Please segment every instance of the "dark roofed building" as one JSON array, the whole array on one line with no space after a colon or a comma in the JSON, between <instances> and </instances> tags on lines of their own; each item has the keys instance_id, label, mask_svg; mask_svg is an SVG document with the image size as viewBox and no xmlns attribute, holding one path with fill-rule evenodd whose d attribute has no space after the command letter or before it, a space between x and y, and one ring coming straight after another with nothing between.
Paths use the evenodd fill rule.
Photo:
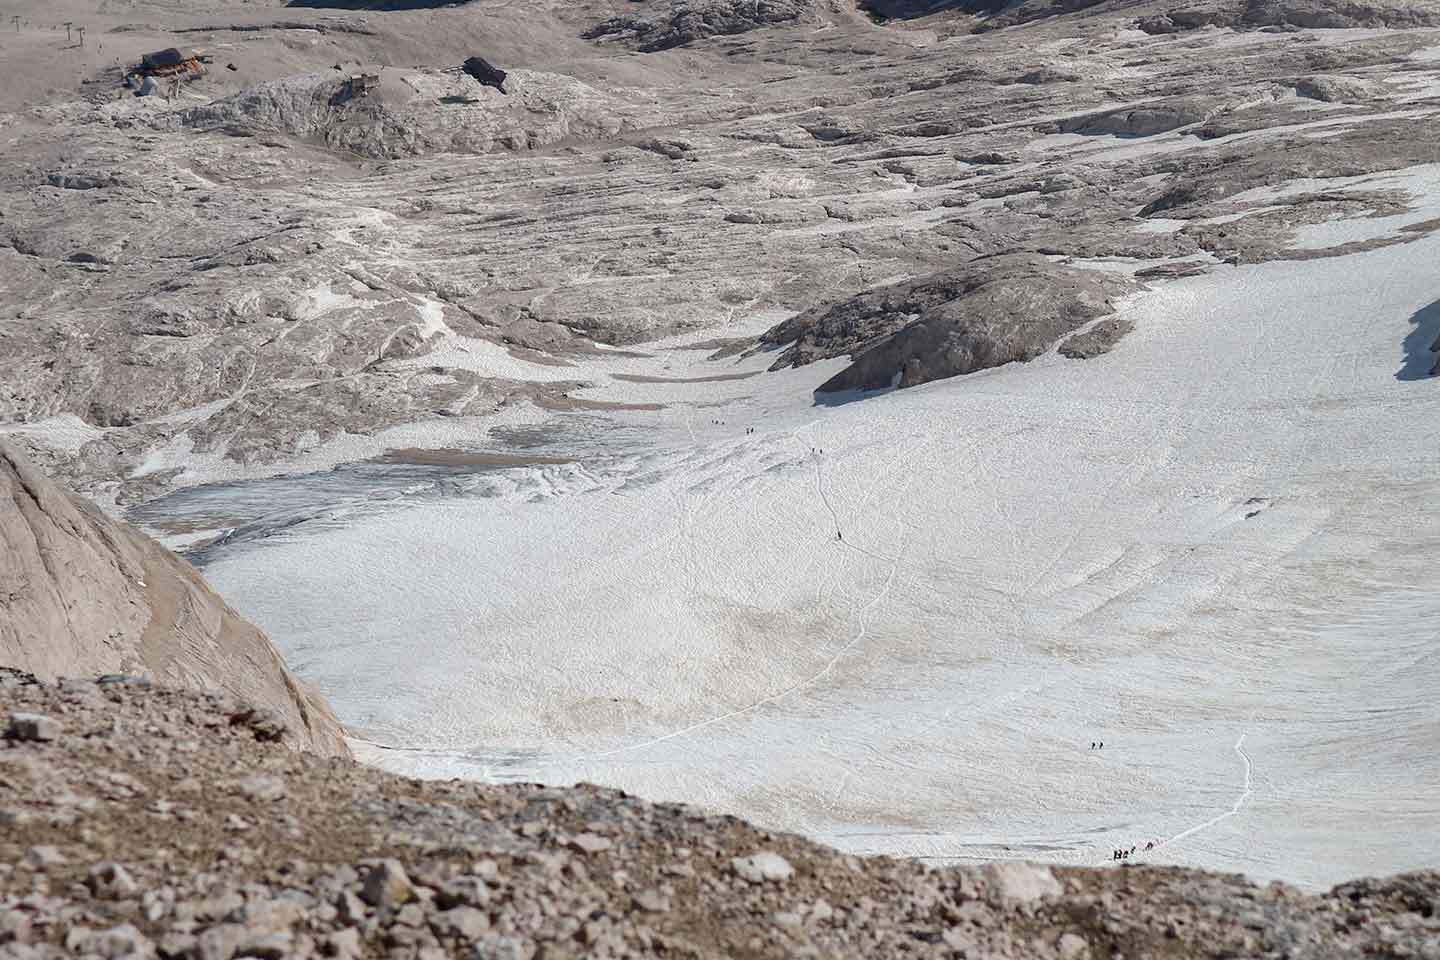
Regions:
<instances>
[{"instance_id":1,"label":"dark roofed building","mask_svg":"<svg viewBox=\"0 0 1440 960\"><path fill-rule=\"evenodd\" d=\"M192 73L199 74L204 72L197 56L191 51L172 47L143 55L137 72L143 75L158 76L167 76L184 73Z\"/></svg>"}]
</instances>

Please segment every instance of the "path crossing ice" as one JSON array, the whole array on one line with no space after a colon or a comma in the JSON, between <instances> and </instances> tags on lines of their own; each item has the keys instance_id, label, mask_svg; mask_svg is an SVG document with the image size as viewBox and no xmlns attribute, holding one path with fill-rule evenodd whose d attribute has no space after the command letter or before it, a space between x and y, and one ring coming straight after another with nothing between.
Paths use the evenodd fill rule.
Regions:
<instances>
[{"instance_id":1,"label":"path crossing ice","mask_svg":"<svg viewBox=\"0 0 1440 960\"><path fill-rule=\"evenodd\" d=\"M484 496L400 499L349 524L301 525L212 554L206 575L328 695L368 760L414 775L602 782L658 799L692 801L850 848L955 861L1002 856L1099 863L1115 848L1166 841L1131 859L1184 863L1312 884L1433 864L1440 855L1440 646L1440 381L1403 376L1440 296L1440 239L1336 259L1225 268L1137 295L1125 305L1137 327L1111 354L1090 361L1043 359L846 404L813 406L809 393L836 365L702 384L611 381L596 359L592 397L666 403L664 411L612 414L630 444L584 462L512 470ZM693 351L660 352L670 376L732 370Z\"/></svg>"}]
</instances>

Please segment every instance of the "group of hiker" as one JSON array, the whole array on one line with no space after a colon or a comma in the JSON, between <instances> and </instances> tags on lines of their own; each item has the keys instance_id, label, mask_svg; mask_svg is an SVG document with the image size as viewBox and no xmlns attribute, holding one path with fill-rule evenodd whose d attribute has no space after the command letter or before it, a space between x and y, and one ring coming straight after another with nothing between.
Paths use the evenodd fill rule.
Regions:
<instances>
[{"instance_id":1,"label":"group of hiker","mask_svg":"<svg viewBox=\"0 0 1440 960\"><path fill-rule=\"evenodd\" d=\"M1127 850L1119 848L1112 850L1112 860L1121 861L1128 859L1139 849L1138 846L1133 846ZM1150 852L1157 845L1155 841L1147 841L1143 849Z\"/></svg>"}]
</instances>

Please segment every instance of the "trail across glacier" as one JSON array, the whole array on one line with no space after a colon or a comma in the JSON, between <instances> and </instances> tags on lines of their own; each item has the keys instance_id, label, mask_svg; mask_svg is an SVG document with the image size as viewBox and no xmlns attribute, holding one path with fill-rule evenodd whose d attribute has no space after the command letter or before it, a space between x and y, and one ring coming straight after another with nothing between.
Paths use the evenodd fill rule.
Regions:
<instances>
[{"instance_id":1,"label":"trail across glacier","mask_svg":"<svg viewBox=\"0 0 1440 960\"><path fill-rule=\"evenodd\" d=\"M1243 806L1253 793L1252 773L1253 769L1251 758L1243 749L1245 734L1241 734L1233 748L1243 761L1243 790L1228 810L1204 822L1191 827L1160 842L1159 847L1180 842L1191 836L1198 834L1239 813Z\"/></svg>"}]
</instances>

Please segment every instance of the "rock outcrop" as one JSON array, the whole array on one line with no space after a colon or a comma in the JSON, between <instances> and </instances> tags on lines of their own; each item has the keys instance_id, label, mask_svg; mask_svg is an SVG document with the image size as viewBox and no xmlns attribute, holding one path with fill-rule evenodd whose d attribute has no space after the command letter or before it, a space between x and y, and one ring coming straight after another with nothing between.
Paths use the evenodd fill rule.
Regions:
<instances>
[{"instance_id":1,"label":"rock outcrop","mask_svg":"<svg viewBox=\"0 0 1440 960\"><path fill-rule=\"evenodd\" d=\"M1439 931L1440 874L1429 872L1355 881L1312 895L1278 883L1259 887L1238 876L1156 867L1063 868L1017 862L936 870L913 861L848 857L808 841L673 804L655 805L607 788L420 782L285 750L233 722L214 696L121 682L44 685L0 669L0 763L0 862L0 958L38 960L74 956L193 958L530 957L951 957L1079 960L1112 956L1186 958L1284 956L1304 960L1341 957L1430 957Z\"/></svg>"},{"instance_id":2,"label":"rock outcrop","mask_svg":"<svg viewBox=\"0 0 1440 960\"><path fill-rule=\"evenodd\" d=\"M289 134L365 157L390 158L447 153L484 153L537 148L569 138L588 140L610 137L648 122L644 112L628 106L573 78L531 71L511 71L504 75L505 89L487 87L458 71L379 69L370 89L338 74L306 74L264 82L238 94L187 110L177 116L180 124L191 129L248 135Z\"/></svg>"},{"instance_id":3,"label":"rock outcrop","mask_svg":"<svg viewBox=\"0 0 1440 960\"><path fill-rule=\"evenodd\" d=\"M656 12L627 13L604 21L585 33L586 39L621 39L634 43L641 51L652 52L674 48L711 36L740 34L768 25L794 22L815 11L815 0L674 0L667 9Z\"/></svg>"},{"instance_id":4,"label":"rock outcrop","mask_svg":"<svg viewBox=\"0 0 1440 960\"><path fill-rule=\"evenodd\" d=\"M254 717L291 745L324 754L348 755L340 725L323 700L291 676L269 639L225 604L189 564L124 523L109 518L89 502L66 492L9 446L0 441L0 663L46 677L90 677L109 674L150 674L162 682L194 688L219 690L271 713Z\"/></svg>"},{"instance_id":5,"label":"rock outcrop","mask_svg":"<svg viewBox=\"0 0 1440 960\"><path fill-rule=\"evenodd\" d=\"M1210 26L1243 28L1332 29L1361 28L1412 28L1440 25L1440 5L1431 0L1351 0L1342 4L1323 0L1223 0L1217 3L1203 1L1141 18L1136 25L1143 31L1154 34L1178 33Z\"/></svg>"},{"instance_id":6,"label":"rock outcrop","mask_svg":"<svg viewBox=\"0 0 1440 960\"><path fill-rule=\"evenodd\" d=\"M775 326L761 340L772 345L790 344L772 369L850 354L855 363L818 387L818 393L903 387L1038 357L1062 336L1111 311L1111 297L1121 289L1117 281L1099 273L1062 267L1036 255L1005 255L977 260L955 270L872 290L831 305L813 309Z\"/></svg>"}]
</instances>

